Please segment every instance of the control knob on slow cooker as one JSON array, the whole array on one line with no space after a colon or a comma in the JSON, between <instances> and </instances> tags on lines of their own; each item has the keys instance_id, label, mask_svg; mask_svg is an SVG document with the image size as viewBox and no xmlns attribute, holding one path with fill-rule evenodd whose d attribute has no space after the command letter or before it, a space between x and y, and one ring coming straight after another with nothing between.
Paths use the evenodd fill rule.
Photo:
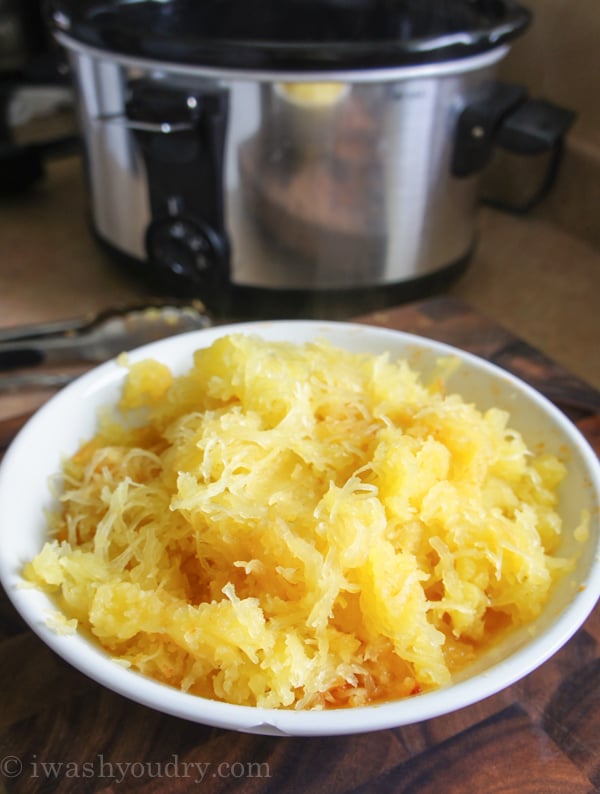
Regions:
<instances>
[{"instance_id":1,"label":"control knob on slow cooker","mask_svg":"<svg viewBox=\"0 0 600 794\"><path fill-rule=\"evenodd\" d=\"M153 221L148 228L146 235L146 248L150 263L160 276L167 279L171 277L198 290L212 290L222 278L222 273L226 256L226 241L208 225L200 221L179 217L171 217Z\"/></svg>"}]
</instances>

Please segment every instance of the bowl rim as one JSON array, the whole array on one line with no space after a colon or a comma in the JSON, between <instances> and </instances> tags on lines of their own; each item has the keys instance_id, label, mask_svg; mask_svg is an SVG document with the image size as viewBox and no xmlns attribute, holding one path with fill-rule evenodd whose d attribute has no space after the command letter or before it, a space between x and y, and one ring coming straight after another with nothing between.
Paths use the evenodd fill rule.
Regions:
<instances>
[{"instance_id":1,"label":"bowl rim","mask_svg":"<svg viewBox=\"0 0 600 794\"><path fill-rule=\"evenodd\" d=\"M82 399L123 382L127 370L114 358L83 374L48 400L30 419L12 442L0 464L0 581L14 607L35 634L64 660L97 683L133 701L166 714L221 728L265 735L328 736L358 733L403 726L440 716L482 700L515 683L545 662L575 634L589 616L600 597L600 538L596 537L596 550L584 584L554 621L529 642L486 669L465 680L408 698L353 708L314 710L273 709L232 704L188 694L122 666L108 655L97 643L81 634L59 634L47 625L42 606L50 609L51 599L36 588L23 586L16 560L10 554L10 533L2 524L7 517L3 499L13 490L13 469L36 434L66 404L74 398ZM358 332L376 342L388 340L397 346L429 350L441 356L457 356L470 365L513 386L543 410L577 449L600 505L600 461L588 441L570 419L546 397L519 377L479 356L452 345L412 333L354 322L321 320L270 320L233 323L189 332L148 344L128 352L130 362L150 357L167 360L176 350L179 358L191 359L193 351L226 334L268 332L269 338L279 338L279 332L316 338ZM59 461L61 450L54 447L55 458Z\"/></svg>"}]
</instances>

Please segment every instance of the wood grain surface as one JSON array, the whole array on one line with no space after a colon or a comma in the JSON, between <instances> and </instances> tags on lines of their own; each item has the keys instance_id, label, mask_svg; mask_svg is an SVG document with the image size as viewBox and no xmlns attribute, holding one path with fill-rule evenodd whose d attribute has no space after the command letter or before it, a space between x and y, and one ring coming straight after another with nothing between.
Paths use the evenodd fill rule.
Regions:
<instances>
[{"instance_id":1,"label":"wood grain surface","mask_svg":"<svg viewBox=\"0 0 600 794\"><path fill-rule=\"evenodd\" d=\"M0 599L0 792L162 792L382 792L433 794L515 792L538 794L591 792L600 790L600 613L598 608L570 641L543 666L513 686L477 704L448 715L403 728L334 738L275 738L234 733L165 716L112 693L80 674L48 650L26 627L2 593ZM440 298L360 318L361 322L411 331L473 351L523 377L556 402L600 451L600 394L510 333L455 300Z\"/></svg>"}]
</instances>

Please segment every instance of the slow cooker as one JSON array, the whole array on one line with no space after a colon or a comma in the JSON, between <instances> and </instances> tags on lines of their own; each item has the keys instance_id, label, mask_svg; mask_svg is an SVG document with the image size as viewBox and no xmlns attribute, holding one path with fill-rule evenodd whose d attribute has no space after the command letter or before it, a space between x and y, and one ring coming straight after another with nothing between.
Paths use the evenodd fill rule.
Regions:
<instances>
[{"instance_id":1,"label":"slow cooker","mask_svg":"<svg viewBox=\"0 0 600 794\"><path fill-rule=\"evenodd\" d=\"M532 18L529 11L512 0L252 0L52 0L48 12L56 39L68 52L76 85L94 232L103 244L152 282L172 293L199 297L212 307L253 305L258 297L276 313L355 298L379 305L433 291L463 269L475 245L479 176L497 145L527 153L558 149L572 116L546 101L530 98L522 86L498 82L495 70L515 37L523 33Z\"/></svg>"}]
</instances>

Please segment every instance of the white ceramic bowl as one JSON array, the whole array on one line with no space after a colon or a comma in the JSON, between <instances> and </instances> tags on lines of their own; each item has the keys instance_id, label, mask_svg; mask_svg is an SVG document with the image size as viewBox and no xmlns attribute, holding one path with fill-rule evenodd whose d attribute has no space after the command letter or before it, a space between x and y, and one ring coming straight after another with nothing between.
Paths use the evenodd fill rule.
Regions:
<instances>
[{"instance_id":1,"label":"white ceramic bowl","mask_svg":"<svg viewBox=\"0 0 600 794\"><path fill-rule=\"evenodd\" d=\"M442 355L459 356L463 362L448 384L482 408L494 405L510 410L512 426L521 431L530 446L542 445L568 462L568 476L561 486L561 513L568 527L577 525L581 508L587 507L592 515L590 531L575 571L560 582L534 628L517 632L490 656L482 658L468 676L446 688L399 701L359 708L327 711L272 710L238 706L192 696L146 678L113 662L100 648L80 634L59 635L46 626L46 618L55 608L46 594L24 586L20 575L24 564L35 556L45 540L44 510L51 504L47 483L49 476L60 469L62 455L73 453L82 441L93 434L98 407L117 400L126 372L112 360L90 372L59 392L28 422L8 450L0 470L0 579L17 610L42 640L68 662L98 682L132 700L182 718L229 729L272 735L330 735L369 731L419 722L464 707L507 687L542 664L572 636L593 609L600 594L600 467L597 457L573 424L555 407L532 388L502 370L478 358L448 346L408 334L355 324L311 321L275 321L214 328L166 339L131 352L131 361L153 356L181 373L189 367L193 350L210 344L217 337L233 331L258 333L265 338L303 342L320 336L343 348L374 353L388 351L394 356L406 357L423 373ZM582 547L573 537L565 536L562 550L567 554Z\"/></svg>"}]
</instances>

